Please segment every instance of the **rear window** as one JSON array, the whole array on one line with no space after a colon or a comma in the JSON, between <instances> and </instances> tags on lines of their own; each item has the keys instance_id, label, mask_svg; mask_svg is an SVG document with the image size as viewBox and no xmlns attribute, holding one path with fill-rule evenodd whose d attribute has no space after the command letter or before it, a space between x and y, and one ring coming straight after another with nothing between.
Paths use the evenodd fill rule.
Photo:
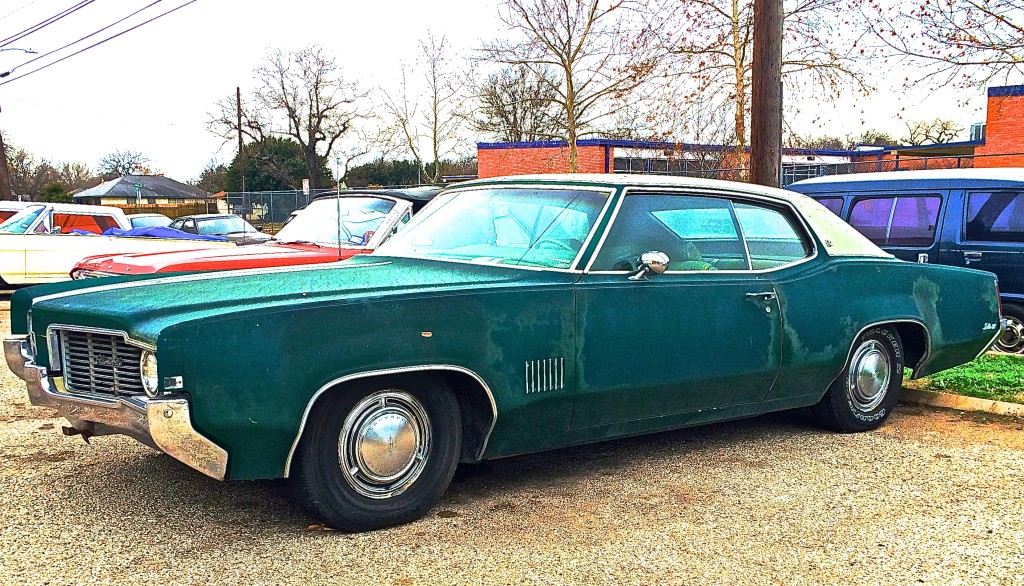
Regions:
<instances>
[{"instance_id":1,"label":"rear window","mask_svg":"<svg viewBox=\"0 0 1024 586\"><path fill-rule=\"evenodd\" d=\"M879 245L896 246L930 246L934 239L941 199L936 195L924 196L900 196L858 199L854 203L850 213L849 223L873 242Z\"/></svg>"},{"instance_id":2,"label":"rear window","mask_svg":"<svg viewBox=\"0 0 1024 586\"><path fill-rule=\"evenodd\" d=\"M975 192L968 195L968 212L965 236L967 240L980 241L1024 242L1024 192Z\"/></svg>"},{"instance_id":3,"label":"rear window","mask_svg":"<svg viewBox=\"0 0 1024 586\"><path fill-rule=\"evenodd\" d=\"M837 216L840 216L843 208L843 198L839 197L826 197L824 198L816 198L816 200L826 208Z\"/></svg>"}]
</instances>

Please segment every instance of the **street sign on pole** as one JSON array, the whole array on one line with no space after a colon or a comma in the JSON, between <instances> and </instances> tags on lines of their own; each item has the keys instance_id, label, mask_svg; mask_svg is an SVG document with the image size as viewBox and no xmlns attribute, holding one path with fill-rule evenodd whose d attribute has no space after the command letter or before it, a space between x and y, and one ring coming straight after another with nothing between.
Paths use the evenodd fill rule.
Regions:
<instances>
[{"instance_id":1,"label":"street sign on pole","mask_svg":"<svg viewBox=\"0 0 1024 586\"><path fill-rule=\"evenodd\" d=\"M308 178L304 178L302 181L302 188L304 195L308 195L310 191L310 183Z\"/></svg>"}]
</instances>

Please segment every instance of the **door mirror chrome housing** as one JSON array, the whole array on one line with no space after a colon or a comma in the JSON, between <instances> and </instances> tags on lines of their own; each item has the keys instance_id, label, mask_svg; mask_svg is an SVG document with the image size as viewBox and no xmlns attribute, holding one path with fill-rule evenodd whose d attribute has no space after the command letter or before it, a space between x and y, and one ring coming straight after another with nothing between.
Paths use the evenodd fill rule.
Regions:
<instances>
[{"instance_id":1,"label":"door mirror chrome housing","mask_svg":"<svg viewBox=\"0 0 1024 586\"><path fill-rule=\"evenodd\" d=\"M648 273L660 274L664 273L668 268L670 260L667 254L659 251L650 251L642 253L638 260L638 271L628 277L629 280L638 281L647 280Z\"/></svg>"}]
</instances>

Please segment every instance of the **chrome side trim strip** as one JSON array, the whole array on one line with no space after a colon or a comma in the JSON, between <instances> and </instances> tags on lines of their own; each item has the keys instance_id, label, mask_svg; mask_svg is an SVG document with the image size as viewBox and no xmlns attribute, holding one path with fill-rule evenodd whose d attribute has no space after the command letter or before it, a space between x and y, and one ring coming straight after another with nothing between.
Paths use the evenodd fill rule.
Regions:
<instances>
[{"instance_id":1,"label":"chrome side trim strip","mask_svg":"<svg viewBox=\"0 0 1024 586\"><path fill-rule=\"evenodd\" d=\"M482 458L497 421L498 413L493 392L481 376L471 370L460 366L444 364L433 364L392 368L356 373L333 379L318 389L310 399L305 409L296 434L286 459L283 474L285 478L289 477L293 458L312 409L316 401L326 392L337 385L359 379L415 372L434 371L452 371L468 375L478 382L488 396L492 411L492 421L483 440L477 458Z\"/></svg>"}]
</instances>

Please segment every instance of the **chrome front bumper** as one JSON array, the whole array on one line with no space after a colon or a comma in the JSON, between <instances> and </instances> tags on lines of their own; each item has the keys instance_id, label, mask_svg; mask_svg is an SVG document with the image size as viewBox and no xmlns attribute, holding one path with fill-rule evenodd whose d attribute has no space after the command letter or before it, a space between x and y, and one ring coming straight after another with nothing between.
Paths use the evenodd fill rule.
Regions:
<instances>
[{"instance_id":1,"label":"chrome front bumper","mask_svg":"<svg viewBox=\"0 0 1024 586\"><path fill-rule=\"evenodd\" d=\"M47 373L47 368L34 365L26 335L8 337L4 341L4 351L7 363L12 372L26 382L30 402L34 405L54 408L71 423L76 430L93 435L124 434L154 448L162 451L210 477L221 480L226 476L227 452L195 430L192 425L188 401L182 395L167 395L159 398L129 397L110 400L73 394L61 391Z\"/></svg>"}]
</instances>

